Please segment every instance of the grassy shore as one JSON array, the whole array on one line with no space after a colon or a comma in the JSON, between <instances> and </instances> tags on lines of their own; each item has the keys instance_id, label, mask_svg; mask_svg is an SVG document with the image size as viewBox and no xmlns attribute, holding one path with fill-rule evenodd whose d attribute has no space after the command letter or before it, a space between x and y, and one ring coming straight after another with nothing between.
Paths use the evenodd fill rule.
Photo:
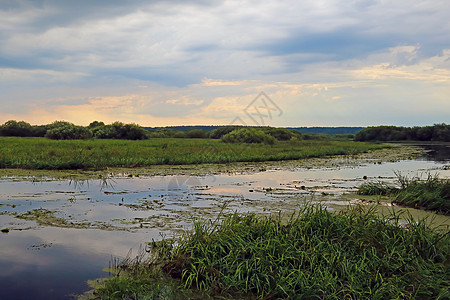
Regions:
<instances>
[{"instance_id":1,"label":"grassy shore","mask_svg":"<svg viewBox=\"0 0 450 300\"><path fill-rule=\"evenodd\" d=\"M372 208L357 206L339 214L330 212L320 206L307 205L291 215L287 222L281 216L269 217L258 217L252 214L231 214L213 222L207 220L195 222L193 230L178 240L166 240L150 243L153 255L151 259L143 260L142 256L133 261L129 260L117 268L119 275L106 279L95 291L94 296L99 299L231 299L278 299L282 298L305 299L449 299L449 253L450 239L449 232L436 232L427 227L426 222L411 220L406 224L400 223L398 215L379 217Z\"/></svg>"},{"instance_id":2,"label":"grassy shore","mask_svg":"<svg viewBox=\"0 0 450 300\"><path fill-rule=\"evenodd\" d=\"M315 141L279 142L274 145L250 144L230 144L224 143L219 140L205 139L180 139L166 138L137 141L121 140L51 140L43 138L0 137L0 168L11 168L55 170L85 169L100 170L109 167L143 167L155 165L168 165L214 163L249 162L288 160L335 155L346 155L355 154L386 147L382 145L349 141Z\"/></svg>"},{"instance_id":3,"label":"grassy shore","mask_svg":"<svg viewBox=\"0 0 450 300\"><path fill-rule=\"evenodd\" d=\"M358 194L365 195L374 195L389 196L394 204L423 209L437 211L446 215L450 215L450 180L446 179L440 179L436 176L428 175L427 179L423 180L416 178L409 179L398 174L399 187L397 187L380 182L367 183L360 186L358 190Z\"/></svg>"}]
</instances>

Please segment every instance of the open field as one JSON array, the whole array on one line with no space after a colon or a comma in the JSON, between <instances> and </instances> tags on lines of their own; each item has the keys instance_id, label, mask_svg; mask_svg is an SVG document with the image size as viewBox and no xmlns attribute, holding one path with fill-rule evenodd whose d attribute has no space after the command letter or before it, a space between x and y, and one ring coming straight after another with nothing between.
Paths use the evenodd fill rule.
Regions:
<instances>
[{"instance_id":1,"label":"open field","mask_svg":"<svg viewBox=\"0 0 450 300\"><path fill-rule=\"evenodd\" d=\"M317 141L279 142L274 145L250 144L230 144L224 143L219 140L205 139L184 139L164 138L134 141L124 140L51 140L42 138L0 137L0 168L12 168L58 170L71 169L89 169L98 170L110 167L142 167L156 165L165 165L242 162L250 162L288 160L335 155L350 155L387 147L384 145L347 141Z\"/></svg>"}]
</instances>

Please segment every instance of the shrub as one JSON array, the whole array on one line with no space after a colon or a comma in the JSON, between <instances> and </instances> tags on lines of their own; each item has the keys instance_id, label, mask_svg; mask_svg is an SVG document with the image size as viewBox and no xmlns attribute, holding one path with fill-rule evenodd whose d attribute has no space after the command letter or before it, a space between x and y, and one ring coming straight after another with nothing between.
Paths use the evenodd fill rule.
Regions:
<instances>
[{"instance_id":1,"label":"shrub","mask_svg":"<svg viewBox=\"0 0 450 300\"><path fill-rule=\"evenodd\" d=\"M91 129L92 135L93 133L94 138L103 139L113 139L115 138L117 134L115 129L113 126L109 125L105 125L103 126L99 126Z\"/></svg>"},{"instance_id":2,"label":"shrub","mask_svg":"<svg viewBox=\"0 0 450 300\"><path fill-rule=\"evenodd\" d=\"M103 125L99 122L98 126L94 127L91 129L94 137L101 139L118 139L139 140L148 139L147 131L143 128L135 124L126 124L119 122L115 122L110 125Z\"/></svg>"},{"instance_id":3,"label":"shrub","mask_svg":"<svg viewBox=\"0 0 450 300\"><path fill-rule=\"evenodd\" d=\"M159 128L147 132L147 136L150 138L185 138L186 136L185 132L184 132L169 128Z\"/></svg>"},{"instance_id":4,"label":"shrub","mask_svg":"<svg viewBox=\"0 0 450 300\"><path fill-rule=\"evenodd\" d=\"M79 139L87 139L92 137L92 133L87 128L70 124L71 125L66 125L60 126L46 131L45 137L52 139L60 140L62 139L66 140Z\"/></svg>"},{"instance_id":5,"label":"shrub","mask_svg":"<svg viewBox=\"0 0 450 300\"><path fill-rule=\"evenodd\" d=\"M293 145L298 145L300 142L299 138L297 137L293 137L288 141Z\"/></svg>"},{"instance_id":6,"label":"shrub","mask_svg":"<svg viewBox=\"0 0 450 300\"><path fill-rule=\"evenodd\" d=\"M225 135L221 139L222 141L228 143L262 143L266 144L271 145L275 144L276 140L273 136L266 134L262 131L257 129L248 127L249 128L243 128L237 129Z\"/></svg>"},{"instance_id":7,"label":"shrub","mask_svg":"<svg viewBox=\"0 0 450 300\"><path fill-rule=\"evenodd\" d=\"M94 128L98 127L105 126L105 123L100 121L94 121L90 123L88 127L90 128Z\"/></svg>"},{"instance_id":8,"label":"shrub","mask_svg":"<svg viewBox=\"0 0 450 300\"><path fill-rule=\"evenodd\" d=\"M292 137L296 136L297 138L301 138L301 133L297 132L295 133L292 131L288 129L284 128L279 128L267 127L262 129L264 133L270 135L280 141L287 141L291 139Z\"/></svg>"},{"instance_id":9,"label":"shrub","mask_svg":"<svg viewBox=\"0 0 450 300\"><path fill-rule=\"evenodd\" d=\"M185 133L186 137L191 138L206 138L207 136L207 132L205 130L201 129L193 129L189 130Z\"/></svg>"},{"instance_id":10,"label":"shrub","mask_svg":"<svg viewBox=\"0 0 450 300\"><path fill-rule=\"evenodd\" d=\"M353 134L336 134L335 137L339 139L354 139L355 137L355 135Z\"/></svg>"},{"instance_id":11,"label":"shrub","mask_svg":"<svg viewBox=\"0 0 450 300\"><path fill-rule=\"evenodd\" d=\"M15 136L26 137L33 136L33 129L31 125L29 123L22 121L9 120L4 124L0 127L0 135L3 136Z\"/></svg>"},{"instance_id":12,"label":"shrub","mask_svg":"<svg viewBox=\"0 0 450 300\"><path fill-rule=\"evenodd\" d=\"M307 134L304 134L303 137L304 140L328 140L330 136L325 134L317 133L311 133Z\"/></svg>"},{"instance_id":13,"label":"shrub","mask_svg":"<svg viewBox=\"0 0 450 300\"><path fill-rule=\"evenodd\" d=\"M39 125L35 126L32 126L32 136L35 137L44 137L47 131L47 129L46 125Z\"/></svg>"},{"instance_id":14,"label":"shrub","mask_svg":"<svg viewBox=\"0 0 450 300\"><path fill-rule=\"evenodd\" d=\"M111 125L116 129L117 135L116 139L121 139L140 140L147 139L147 131L143 128L136 124L130 123L132 124L124 124L120 122L116 122Z\"/></svg>"},{"instance_id":15,"label":"shrub","mask_svg":"<svg viewBox=\"0 0 450 300\"><path fill-rule=\"evenodd\" d=\"M74 124L66 121L55 121L50 124L44 126L47 128L45 129L50 130L56 128L67 126L75 126Z\"/></svg>"},{"instance_id":16,"label":"shrub","mask_svg":"<svg viewBox=\"0 0 450 300\"><path fill-rule=\"evenodd\" d=\"M209 138L214 139L219 139L223 137L225 135L233 131L234 130L241 128L240 126L226 126L224 127L220 127L213 130L209 132Z\"/></svg>"}]
</instances>

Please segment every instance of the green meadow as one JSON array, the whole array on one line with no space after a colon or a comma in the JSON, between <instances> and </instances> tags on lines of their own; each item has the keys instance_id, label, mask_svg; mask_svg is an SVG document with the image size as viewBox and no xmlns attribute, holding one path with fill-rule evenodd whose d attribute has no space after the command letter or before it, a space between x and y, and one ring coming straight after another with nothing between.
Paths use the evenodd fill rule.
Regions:
<instances>
[{"instance_id":1,"label":"green meadow","mask_svg":"<svg viewBox=\"0 0 450 300\"><path fill-rule=\"evenodd\" d=\"M310 140L280 141L272 145L263 144L231 143L225 143L220 140L208 139L196 139L158 138L143 140L123 140L101 139L75 140L53 140L45 138L31 137L0 137L0 168L15 168L45 170L67 170L76 169L101 170L110 167L146 167L154 165L169 165L215 163L250 162L289 160L336 155L350 155L383 148L383 145L352 141Z\"/></svg>"}]
</instances>

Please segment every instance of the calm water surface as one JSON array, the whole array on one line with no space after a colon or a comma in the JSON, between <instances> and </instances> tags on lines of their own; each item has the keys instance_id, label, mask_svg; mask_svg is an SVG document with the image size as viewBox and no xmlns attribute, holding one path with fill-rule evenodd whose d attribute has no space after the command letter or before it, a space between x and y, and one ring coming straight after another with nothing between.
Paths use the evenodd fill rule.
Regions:
<instances>
[{"instance_id":1,"label":"calm water surface","mask_svg":"<svg viewBox=\"0 0 450 300\"><path fill-rule=\"evenodd\" d=\"M124 258L131 249L136 253L140 247L150 240L172 235L181 230L189 228L193 217L214 218L226 202L227 209L245 212L271 213L295 209L306 200L324 201L330 209L340 209L351 203L357 196L350 193L365 181L382 181L396 183L395 171L410 177L439 174L440 178L450 178L450 147L445 146L426 146L430 151L428 156L417 160L409 160L387 163L367 163L360 165L343 165L333 168L280 168L249 174L228 174L204 176L167 176L135 177L121 176L100 180L78 181L4 177L0 179L0 228L10 230L0 236L0 299L62 299L90 290L86 280L109 276L103 269L109 265L112 257ZM17 218L21 213L47 211L60 220L67 220L64 224L54 222L49 225ZM439 216L438 221L448 225L449 218ZM409 209L414 214L423 216L423 212Z\"/></svg>"}]
</instances>

